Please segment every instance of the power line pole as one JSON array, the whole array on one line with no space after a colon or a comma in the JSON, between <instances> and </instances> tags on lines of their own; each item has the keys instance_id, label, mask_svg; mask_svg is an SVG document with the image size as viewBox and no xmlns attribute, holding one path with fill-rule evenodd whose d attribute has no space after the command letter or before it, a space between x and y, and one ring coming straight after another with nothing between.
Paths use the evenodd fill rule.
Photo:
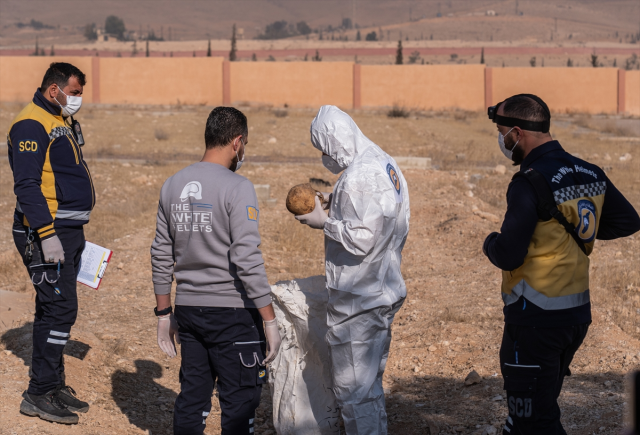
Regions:
<instances>
[{"instance_id":1,"label":"power line pole","mask_svg":"<svg viewBox=\"0 0 640 435\"><path fill-rule=\"evenodd\" d=\"M518 15L518 0L515 0L515 14Z\"/></svg>"},{"instance_id":2,"label":"power line pole","mask_svg":"<svg viewBox=\"0 0 640 435\"><path fill-rule=\"evenodd\" d=\"M356 25L356 0L352 0L352 7L353 23L354 29Z\"/></svg>"}]
</instances>

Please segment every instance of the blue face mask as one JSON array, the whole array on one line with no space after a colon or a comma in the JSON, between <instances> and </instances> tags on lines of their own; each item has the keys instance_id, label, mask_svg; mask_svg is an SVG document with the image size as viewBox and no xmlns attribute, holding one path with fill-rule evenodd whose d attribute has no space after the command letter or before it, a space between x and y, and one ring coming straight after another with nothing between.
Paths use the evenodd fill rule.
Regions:
<instances>
[{"instance_id":1,"label":"blue face mask","mask_svg":"<svg viewBox=\"0 0 640 435\"><path fill-rule=\"evenodd\" d=\"M245 159L246 154L245 153L245 145L242 139L240 140L243 146L243 157L241 161L239 158L237 150L236 153L237 160L235 166L235 168L231 171L236 172L241 168L241 167Z\"/></svg>"}]
</instances>

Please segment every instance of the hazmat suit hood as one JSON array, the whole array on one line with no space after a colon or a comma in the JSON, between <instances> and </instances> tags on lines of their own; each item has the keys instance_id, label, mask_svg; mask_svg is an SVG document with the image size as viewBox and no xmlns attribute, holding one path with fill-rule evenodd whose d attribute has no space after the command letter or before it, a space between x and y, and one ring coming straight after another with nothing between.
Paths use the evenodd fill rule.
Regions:
<instances>
[{"instance_id":1,"label":"hazmat suit hood","mask_svg":"<svg viewBox=\"0 0 640 435\"><path fill-rule=\"evenodd\" d=\"M326 105L321 107L314 120L312 121L310 130L311 134L311 141L314 147L319 150L328 155L337 162L341 169L346 169L353 161L358 154L362 154L368 147L377 146L365 136L350 116L335 106L330 105Z\"/></svg>"}]
</instances>

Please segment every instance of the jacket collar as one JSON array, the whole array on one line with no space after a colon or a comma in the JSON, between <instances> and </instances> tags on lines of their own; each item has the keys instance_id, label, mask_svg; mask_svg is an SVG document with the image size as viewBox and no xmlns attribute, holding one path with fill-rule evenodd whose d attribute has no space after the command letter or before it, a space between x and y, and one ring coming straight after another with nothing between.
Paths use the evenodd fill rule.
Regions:
<instances>
[{"instance_id":1,"label":"jacket collar","mask_svg":"<svg viewBox=\"0 0 640 435\"><path fill-rule=\"evenodd\" d=\"M53 104L47 100L44 96L40 91L41 90L36 90L32 101L39 107L43 109L52 115L58 117L62 117L62 109L60 106Z\"/></svg>"},{"instance_id":2,"label":"jacket collar","mask_svg":"<svg viewBox=\"0 0 640 435\"><path fill-rule=\"evenodd\" d=\"M524 160L521 165L521 170L529 168L533 163L535 161L541 158L545 155L552 152L557 151L564 151L562 147L557 140L552 140L537 147L532 150L527 156Z\"/></svg>"}]
</instances>

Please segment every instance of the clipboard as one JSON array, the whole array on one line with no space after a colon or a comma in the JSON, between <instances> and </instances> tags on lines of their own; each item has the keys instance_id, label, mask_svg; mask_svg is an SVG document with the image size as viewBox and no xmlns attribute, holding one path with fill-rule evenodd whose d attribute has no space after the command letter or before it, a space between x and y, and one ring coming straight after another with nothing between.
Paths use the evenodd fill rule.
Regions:
<instances>
[{"instance_id":1,"label":"clipboard","mask_svg":"<svg viewBox=\"0 0 640 435\"><path fill-rule=\"evenodd\" d=\"M112 251L108 249L87 241L81 257L81 265L80 270L78 273L77 282L97 290L100 285L112 256Z\"/></svg>"}]
</instances>

